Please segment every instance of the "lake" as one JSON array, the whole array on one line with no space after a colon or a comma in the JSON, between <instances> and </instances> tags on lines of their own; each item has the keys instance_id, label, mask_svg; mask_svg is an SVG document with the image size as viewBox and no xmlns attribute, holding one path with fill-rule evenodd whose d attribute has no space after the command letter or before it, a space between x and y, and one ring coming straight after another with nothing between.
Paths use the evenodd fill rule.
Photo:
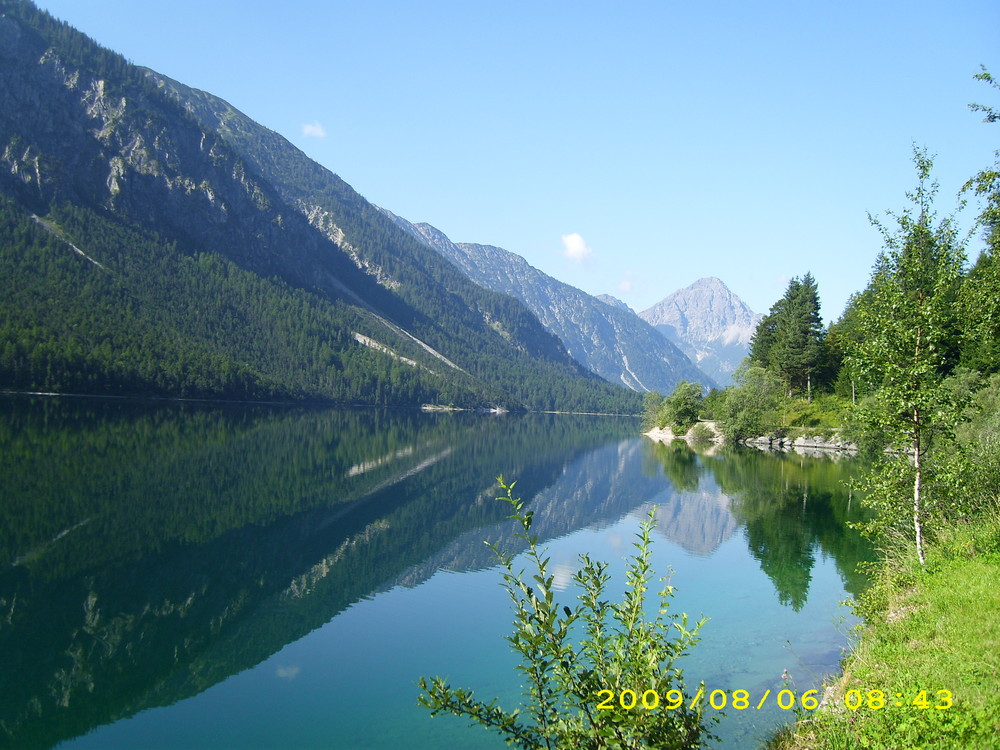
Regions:
<instances>
[{"instance_id":1,"label":"lake","mask_svg":"<svg viewBox=\"0 0 1000 750\"><path fill-rule=\"evenodd\" d=\"M581 552L610 562L615 599L623 589L624 563L642 519L656 505L652 566L678 588L670 611L709 617L700 642L682 663L689 686L703 680L708 690L747 690L752 700L782 688L785 669L800 693L836 669L854 620L840 602L865 586L855 567L873 551L846 523L862 518L858 501L842 483L856 469L853 461L732 449L714 453L652 443L641 435L637 419L566 415L497 415L2 396L0 419L0 748L500 748L500 738L455 717L433 717L416 703L418 677L439 675L513 709L521 691L516 659L505 641L513 619L489 541L511 551L522 551L507 505L497 501L496 475L517 481L516 491L535 513L533 528L550 554L560 599L574 606L573 576ZM745 748L794 715L772 699L760 710L728 710L716 730L724 748Z\"/></svg>"}]
</instances>

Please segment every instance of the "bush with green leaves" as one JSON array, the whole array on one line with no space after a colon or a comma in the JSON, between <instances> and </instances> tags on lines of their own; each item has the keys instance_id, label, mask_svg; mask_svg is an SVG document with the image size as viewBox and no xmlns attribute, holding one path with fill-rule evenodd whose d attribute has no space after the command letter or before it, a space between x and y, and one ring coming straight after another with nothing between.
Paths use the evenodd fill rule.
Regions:
<instances>
[{"instance_id":1,"label":"bush with green leaves","mask_svg":"<svg viewBox=\"0 0 1000 750\"><path fill-rule=\"evenodd\" d=\"M769 434L778 434L781 429L780 405L785 393L785 385L775 374L765 368L745 363L733 375L736 386L727 389L722 410L723 420L721 426L727 440L737 441Z\"/></svg>"},{"instance_id":2,"label":"bush with green leaves","mask_svg":"<svg viewBox=\"0 0 1000 750\"><path fill-rule=\"evenodd\" d=\"M635 555L627 561L626 588L622 603L612 604L604 598L610 579L608 564L581 554L581 569L573 578L580 591L576 611L556 603L549 559L531 531L533 512L524 510L524 503L512 495L514 484L506 485L501 476L498 482L513 510L511 517L523 530L516 535L528 544L526 557L537 572L526 583L523 570L514 571L514 556L490 545L504 570L504 587L515 610L514 632L506 638L521 660L518 670L523 674L525 707L507 712L496 699L486 702L476 699L472 691L451 687L443 678L421 679L419 702L434 714L453 713L501 734L507 743L522 748L697 748L712 737L700 701L693 701L685 687L678 661L696 642L705 617L689 628L687 614L668 614L668 602L675 588L667 583L659 595L660 605L656 616L650 619L645 610L646 593L654 574L650 562L651 531L655 524L652 511L641 525Z\"/></svg>"},{"instance_id":3,"label":"bush with green leaves","mask_svg":"<svg viewBox=\"0 0 1000 750\"><path fill-rule=\"evenodd\" d=\"M697 440L714 440L715 434L711 428L704 424L698 423L692 427L689 433L690 438Z\"/></svg>"},{"instance_id":4,"label":"bush with green leaves","mask_svg":"<svg viewBox=\"0 0 1000 750\"><path fill-rule=\"evenodd\" d=\"M673 392L660 403L656 419L656 426L662 429L670 426L675 434L682 435L698 420L698 415L702 399L702 390L699 384L686 381L680 381L675 388Z\"/></svg>"},{"instance_id":5,"label":"bush with green leaves","mask_svg":"<svg viewBox=\"0 0 1000 750\"><path fill-rule=\"evenodd\" d=\"M702 419L711 420L715 420L720 417L725 398L725 389L713 388L702 398L700 406L700 415Z\"/></svg>"}]
</instances>

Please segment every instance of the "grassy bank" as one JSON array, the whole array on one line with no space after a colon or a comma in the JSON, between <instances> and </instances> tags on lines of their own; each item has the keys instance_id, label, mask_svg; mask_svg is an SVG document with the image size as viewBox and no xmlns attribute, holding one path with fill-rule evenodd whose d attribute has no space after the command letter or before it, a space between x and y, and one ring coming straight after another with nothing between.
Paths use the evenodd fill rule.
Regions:
<instances>
[{"instance_id":1,"label":"grassy bank","mask_svg":"<svg viewBox=\"0 0 1000 750\"><path fill-rule=\"evenodd\" d=\"M867 623L854 650L845 663L841 678L828 688L826 704L810 718L778 734L768 746L772 750L841 749L1000 748L1000 511L994 510L974 521L942 532L929 549L927 567L922 571L911 550L907 555L890 554L874 574L875 581L858 606Z\"/></svg>"}]
</instances>

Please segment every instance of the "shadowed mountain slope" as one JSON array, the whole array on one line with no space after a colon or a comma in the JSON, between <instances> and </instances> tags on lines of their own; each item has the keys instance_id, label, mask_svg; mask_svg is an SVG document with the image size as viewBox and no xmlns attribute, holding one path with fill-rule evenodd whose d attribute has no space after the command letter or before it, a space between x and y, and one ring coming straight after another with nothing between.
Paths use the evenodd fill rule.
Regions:
<instances>
[{"instance_id":1,"label":"shadowed mountain slope","mask_svg":"<svg viewBox=\"0 0 1000 750\"><path fill-rule=\"evenodd\" d=\"M637 411L636 396L602 382L576 363L521 302L481 288L386 217L339 178L221 100L131 64L23 0L0 0L0 246L5 270L0 298L0 387L145 395L302 399L385 404L445 403L597 411Z\"/></svg>"}]
</instances>

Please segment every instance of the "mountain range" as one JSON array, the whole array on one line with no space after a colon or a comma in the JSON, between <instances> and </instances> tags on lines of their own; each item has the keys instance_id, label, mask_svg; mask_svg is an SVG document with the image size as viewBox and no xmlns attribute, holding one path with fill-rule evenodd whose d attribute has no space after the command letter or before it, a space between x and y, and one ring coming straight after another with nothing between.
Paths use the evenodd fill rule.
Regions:
<instances>
[{"instance_id":1,"label":"mountain range","mask_svg":"<svg viewBox=\"0 0 1000 750\"><path fill-rule=\"evenodd\" d=\"M510 295L523 302L547 329L562 341L573 359L610 382L618 382L633 390L669 393L682 380L697 382L709 387L715 385L672 342L659 334L622 302L607 296L602 300L556 279L533 267L522 257L499 247L468 243L454 243L443 233L427 223L413 224L386 211L393 220L440 253L482 287Z\"/></svg>"},{"instance_id":2,"label":"mountain range","mask_svg":"<svg viewBox=\"0 0 1000 750\"><path fill-rule=\"evenodd\" d=\"M682 379L712 385L732 362L742 319L737 314L719 336L705 338L719 321L693 322L699 314L721 315L721 291L705 303L678 292L639 316L613 296L592 297L533 268L520 256L488 245L456 244L427 224L412 224L368 202L336 174L310 160L282 136L255 122L220 98L132 64L24 0L0 0L0 335L0 388L12 390L407 405L430 403L527 409L637 413L643 390L669 391ZM664 315L649 315L674 298ZM742 304L727 290L733 312Z\"/></svg>"},{"instance_id":3,"label":"mountain range","mask_svg":"<svg viewBox=\"0 0 1000 750\"><path fill-rule=\"evenodd\" d=\"M4 273L0 312L0 384L11 389L208 397L297 399L378 404L450 403L461 406L636 412L638 395L610 384L582 368L519 301L479 287L438 254L402 230L333 173L311 161L284 138L252 121L221 100L135 66L23 0L3 0L0 4L0 238Z\"/></svg>"}]
</instances>

